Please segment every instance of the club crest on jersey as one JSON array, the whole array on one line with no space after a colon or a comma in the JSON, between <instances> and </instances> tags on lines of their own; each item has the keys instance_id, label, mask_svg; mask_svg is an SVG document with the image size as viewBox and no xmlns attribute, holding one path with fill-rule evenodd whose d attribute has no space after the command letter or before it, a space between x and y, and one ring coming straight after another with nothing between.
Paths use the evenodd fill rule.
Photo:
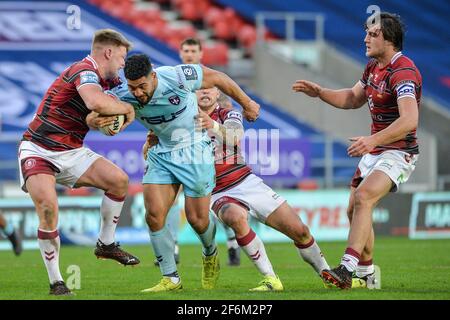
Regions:
<instances>
[{"instance_id":1,"label":"club crest on jersey","mask_svg":"<svg viewBox=\"0 0 450 320\"><path fill-rule=\"evenodd\" d=\"M386 88L386 81L381 81L378 86L378 87L377 91L380 93L377 96L381 98Z\"/></svg>"},{"instance_id":2,"label":"club crest on jersey","mask_svg":"<svg viewBox=\"0 0 450 320\"><path fill-rule=\"evenodd\" d=\"M33 168L36 164L36 160L34 159L28 159L26 160L24 165L25 169L29 169Z\"/></svg>"},{"instance_id":3,"label":"club crest on jersey","mask_svg":"<svg viewBox=\"0 0 450 320\"><path fill-rule=\"evenodd\" d=\"M174 105L179 105L181 101L180 97L177 95L173 96L172 96L168 98L169 102Z\"/></svg>"}]
</instances>

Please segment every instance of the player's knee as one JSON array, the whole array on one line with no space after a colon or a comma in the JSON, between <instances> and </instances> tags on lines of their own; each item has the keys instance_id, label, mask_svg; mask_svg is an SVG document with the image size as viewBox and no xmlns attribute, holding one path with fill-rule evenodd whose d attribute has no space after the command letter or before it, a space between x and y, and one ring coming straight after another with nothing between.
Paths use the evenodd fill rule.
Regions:
<instances>
[{"instance_id":1,"label":"player's knee","mask_svg":"<svg viewBox=\"0 0 450 320\"><path fill-rule=\"evenodd\" d=\"M373 197L371 193L368 189L362 188L360 188L355 191L355 206L357 207L366 206L372 206L374 205L374 201Z\"/></svg>"},{"instance_id":2,"label":"player's knee","mask_svg":"<svg viewBox=\"0 0 450 320\"><path fill-rule=\"evenodd\" d=\"M311 236L309 228L304 224L301 224L297 229L296 235L297 235L296 243L297 242L303 244L310 241L311 240Z\"/></svg>"},{"instance_id":3,"label":"player's knee","mask_svg":"<svg viewBox=\"0 0 450 320\"><path fill-rule=\"evenodd\" d=\"M145 215L145 219L147 224L150 229L150 230L154 231L162 229L164 226L164 219L156 214L151 212L152 211L147 211Z\"/></svg>"},{"instance_id":4,"label":"player's knee","mask_svg":"<svg viewBox=\"0 0 450 320\"><path fill-rule=\"evenodd\" d=\"M116 173L115 184L117 185L117 189L123 193L125 195L127 191L128 187L129 179L127 174L121 170L120 170Z\"/></svg>"},{"instance_id":5,"label":"player's knee","mask_svg":"<svg viewBox=\"0 0 450 320\"><path fill-rule=\"evenodd\" d=\"M110 174L107 184L108 184L107 189L108 192L118 196L124 196L127 194L128 186L128 177L126 173L119 169L120 170L116 170Z\"/></svg>"},{"instance_id":6,"label":"player's knee","mask_svg":"<svg viewBox=\"0 0 450 320\"><path fill-rule=\"evenodd\" d=\"M220 210L220 215L223 222L234 230L235 230L241 226L247 224L246 216L244 215L238 206L233 205L229 204L225 204Z\"/></svg>"},{"instance_id":7,"label":"player's knee","mask_svg":"<svg viewBox=\"0 0 450 320\"><path fill-rule=\"evenodd\" d=\"M198 215L192 214L188 214L190 215L186 215L187 220L193 229L198 233L203 233L208 227L209 221L208 216L204 217L202 217Z\"/></svg>"}]
</instances>

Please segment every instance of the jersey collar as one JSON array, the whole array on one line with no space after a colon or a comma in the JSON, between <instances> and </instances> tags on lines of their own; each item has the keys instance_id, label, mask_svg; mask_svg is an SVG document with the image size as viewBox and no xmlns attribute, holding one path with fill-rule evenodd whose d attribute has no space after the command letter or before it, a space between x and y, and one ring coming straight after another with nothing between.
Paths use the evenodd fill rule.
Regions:
<instances>
[{"instance_id":1,"label":"jersey collar","mask_svg":"<svg viewBox=\"0 0 450 320\"><path fill-rule=\"evenodd\" d=\"M88 55L86 58L93 66L96 69L98 69L98 65L95 60L92 56Z\"/></svg>"},{"instance_id":2,"label":"jersey collar","mask_svg":"<svg viewBox=\"0 0 450 320\"><path fill-rule=\"evenodd\" d=\"M400 51L395 54L394 55L391 59L390 65L391 63L391 65L394 64L397 59L402 56L402 52Z\"/></svg>"}]
</instances>

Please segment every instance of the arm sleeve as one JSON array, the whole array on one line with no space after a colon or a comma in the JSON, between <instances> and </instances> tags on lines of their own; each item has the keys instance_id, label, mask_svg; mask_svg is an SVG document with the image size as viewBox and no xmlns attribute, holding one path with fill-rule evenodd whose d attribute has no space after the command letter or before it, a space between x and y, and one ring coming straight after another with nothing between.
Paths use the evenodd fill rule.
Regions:
<instances>
[{"instance_id":1,"label":"arm sleeve","mask_svg":"<svg viewBox=\"0 0 450 320\"><path fill-rule=\"evenodd\" d=\"M389 83L390 88L398 100L402 98L409 97L416 98L416 89L419 85L418 82L417 75L413 68L403 68L394 72L391 77Z\"/></svg>"},{"instance_id":2,"label":"arm sleeve","mask_svg":"<svg viewBox=\"0 0 450 320\"><path fill-rule=\"evenodd\" d=\"M233 125L237 125L236 124L243 128L243 118L241 113L235 110L230 110L226 112L226 113L223 117L223 124L225 125L228 123L233 123Z\"/></svg>"},{"instance_id":3,"label":"arm sleeve","mask_svg":"<svg viewBox=\"0 0 450 320\"><path fill-rule=\"evenodd\" d=\"M95 71L91 70L82 70L82 71L78 73L73 81L75 85L77 90L83 86L88 85L96 85L100 87L101 87L99 77Z\"/></svg>"},{"instance_id":4,"label":"arm sleeve","mask_svg":"<svg viewBox=\"0 0 450 320\"><path fill-rule=\"evenodd\" d=\"M373 60L371 60L366 66L362 76L359 82L363 89L365 89L369 81L370 71L372 67L373 63Z\"/></svg>"}]
</instances>

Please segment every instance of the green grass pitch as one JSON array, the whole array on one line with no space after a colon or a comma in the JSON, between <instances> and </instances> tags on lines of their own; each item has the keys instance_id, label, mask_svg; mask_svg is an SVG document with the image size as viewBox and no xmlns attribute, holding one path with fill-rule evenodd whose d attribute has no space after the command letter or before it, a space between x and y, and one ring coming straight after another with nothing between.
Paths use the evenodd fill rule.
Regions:
<instances>
[{"instance_id":1,"label":"green grass pitch","mask_svg":"<svg viewBox=\"0 0 450 320\"><path fill-rule=\"evenodd\" d=\"M230 267L226 265L226 247L220 244L221 274L216 290L206 291L201 289L201 270L200 245L189 245L181 246L181 262L179 270L183 282L184 290L180 292L159 294L141 294L140 290L154 285L160 278L159 268L153 265L154 256L150 246L124 246L125 249L137 255L141 260L141 264L135 267L124 267L111 260L97 260L93 254L93 248L63 246L60 259L61 271L65 280L71 275L65 272L70 265L78 265L80 269L81 289L75 291L77 296L59 298L49 297L47 275L38 249L26 251L19 257L15 257L11 251L0 251L0 299L112 299L129 300L151 299L232 300L305 300L366 299L375 300L398 299L450 299L450 240L409 240L405 238L380 238L376 240L375 263L381 267L382 281L382 290L357 289L349 291L344 291L337 289L325 289L311 267L301 260L293 245L287 243L267 244L266 248L275 270L285 286L285 291L274 293L252 293L247 290L256 286L260 278L256 269L246 256L241 255L241 267ZM345 242L322 242L320 245L330 265L336 266L345 248Z\"/></svg>"}]
</instances>

